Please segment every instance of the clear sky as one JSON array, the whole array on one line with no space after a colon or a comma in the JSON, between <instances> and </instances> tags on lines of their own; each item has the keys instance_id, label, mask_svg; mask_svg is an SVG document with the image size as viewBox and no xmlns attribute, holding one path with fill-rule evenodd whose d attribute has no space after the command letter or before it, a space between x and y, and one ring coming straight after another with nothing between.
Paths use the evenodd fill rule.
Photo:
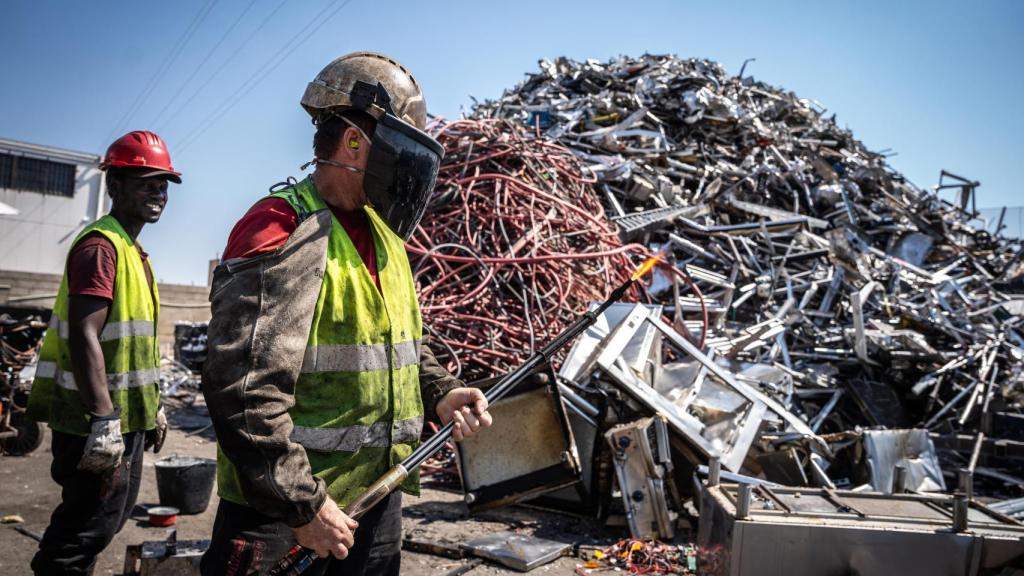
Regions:
<instances>
[{"instance_id":1,"label":"clear sky","mask_svg":"<svg viewBox=\"0 0 1024 576\"><path fill-rule=\"evenodd\" d=\"M981 181L978 206L1022 205L1024 175L1024 1L707 2L675 1L364 2L339 0L179 0L172 2L5 0L0 5L0 136L101 154L113 138L129 129L153 129L167 139L175 166L184 173L184 185L171 187L170 202L159 224L144 229L141 239L154 260L158 277L166 281L206 283L207 260L218 255L234 222L271 184L300 174L298 167L311 157L312 127L298 103L307 82L333 58L358 49L389 53L411 69L424 87L431 113L456 117L470 97L493 98L537 68L539 58L561 56L606 60L619 54L666 53L719 60L734 74L745 58L756 58L746 73L820 102L871 148L897 151L890 163L921 187L936 183L941 168Z\"/></svg>"}]
</instances>

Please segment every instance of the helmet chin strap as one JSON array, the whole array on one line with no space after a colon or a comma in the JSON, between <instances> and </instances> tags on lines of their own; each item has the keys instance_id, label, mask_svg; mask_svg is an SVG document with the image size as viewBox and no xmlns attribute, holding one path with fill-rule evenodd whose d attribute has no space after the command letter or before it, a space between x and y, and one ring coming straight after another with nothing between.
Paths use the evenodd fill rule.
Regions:
<instances>
[{"instance_id":1,"label":"helmet chin strap","mask_svg":"<svg viewBox=\"0 0 1024 576\"><path fill-rule=\"evenodd\" d=\"M314 158L300 167L300 170L305 171L310 165L328 165L348 170L357 173L365 173L365 170L336 161L327 159L322 159L314 157Z\"/></svg>"}]
</instances>

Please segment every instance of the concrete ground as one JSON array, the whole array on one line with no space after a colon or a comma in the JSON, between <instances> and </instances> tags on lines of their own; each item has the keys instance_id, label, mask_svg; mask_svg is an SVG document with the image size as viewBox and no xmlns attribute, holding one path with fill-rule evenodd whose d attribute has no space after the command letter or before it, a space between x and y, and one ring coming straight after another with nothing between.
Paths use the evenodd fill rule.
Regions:
<instances>
[{"instance_id":1,"label":"concrete ground","mask_svg":"<svg viewBox=\"0 0 1024 576\"><path fill-rule=\"evenodd\" d=\"M426 488L420 498L405 496L403 515L404 536L415 540L454 545L490 533L509 531L572 543L608 545L617 539L595 523L568 516L512 507L469 517L460 494ZM171 415L172 428L161 454L146 453L144 478L135 515L100 557L95 572L97 576L122 574L126 545L165 539L166 529L151 527L145 523L145 508L158 503L154 461L173 453L215 458L215 444L209 429L201 429L208 421L199 410L181 410ZM0 516L19 515L25 520L21 526L41 534L48 523L49 515L59 500L59 487L49 478L50 442L48 433L43 445L32 454L22 457L0 457ZM34 540L14 530L10 524L0 527L0 574L13 576L31 573L28 567L37 545ZM404 550L402 573L415 576L445 574L472 561L447 558ZM209 538L218 499L214 492L209 507L201 515L179 516L177 526L178 540ZM581 561L574 557L566 557L534 570L533 574L571 574ZM516 573L490 564L481 564L464 573L471 575Z\"/></svg>"}]
</instances>

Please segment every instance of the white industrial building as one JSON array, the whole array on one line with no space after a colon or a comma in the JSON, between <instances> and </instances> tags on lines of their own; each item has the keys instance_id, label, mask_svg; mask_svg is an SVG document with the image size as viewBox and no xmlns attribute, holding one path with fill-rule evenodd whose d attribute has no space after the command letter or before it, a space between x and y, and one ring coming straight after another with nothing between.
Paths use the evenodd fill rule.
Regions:
<instances>
[{"instance_id":1,"label":"white industrial building","mask_svg":"<svg viewBox=\"0 0 1024 576\"><path fill-rule=\"evenodd\" d=\"M102 157L95 154L0 138L0 270L54 274L61 274L71 242L82 228L107 212L109 205L103 182L103 174L98 167Z\"/></svg>"}]
</instances>

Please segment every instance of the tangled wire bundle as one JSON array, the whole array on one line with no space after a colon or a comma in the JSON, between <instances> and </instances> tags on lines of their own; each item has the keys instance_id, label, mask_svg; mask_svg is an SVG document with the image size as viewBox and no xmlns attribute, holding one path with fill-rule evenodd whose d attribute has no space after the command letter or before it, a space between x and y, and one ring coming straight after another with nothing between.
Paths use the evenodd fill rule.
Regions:
<instances>
[{"instance_id":1,"label":"tangled wire bundle","mask_svg":"<svg viewBox=\"0 0 1024 576\"><path fill-rule=\"evenodd\" d=\"M573 153L547 139L534 137L519 126L504 120L462 120L438 123L432 130L447 152L439 172L436 190L420 226L407 244L417 284L425 326L439 359L454 373L469 381L499 374L519 364L587 309L588 302L603 300L609 291L628 279L635 265L628 254L644 255L648 251L642 245L621 243L613 225L606 219L592 179L585 177Z\"/></svg>"}]
</instances>

